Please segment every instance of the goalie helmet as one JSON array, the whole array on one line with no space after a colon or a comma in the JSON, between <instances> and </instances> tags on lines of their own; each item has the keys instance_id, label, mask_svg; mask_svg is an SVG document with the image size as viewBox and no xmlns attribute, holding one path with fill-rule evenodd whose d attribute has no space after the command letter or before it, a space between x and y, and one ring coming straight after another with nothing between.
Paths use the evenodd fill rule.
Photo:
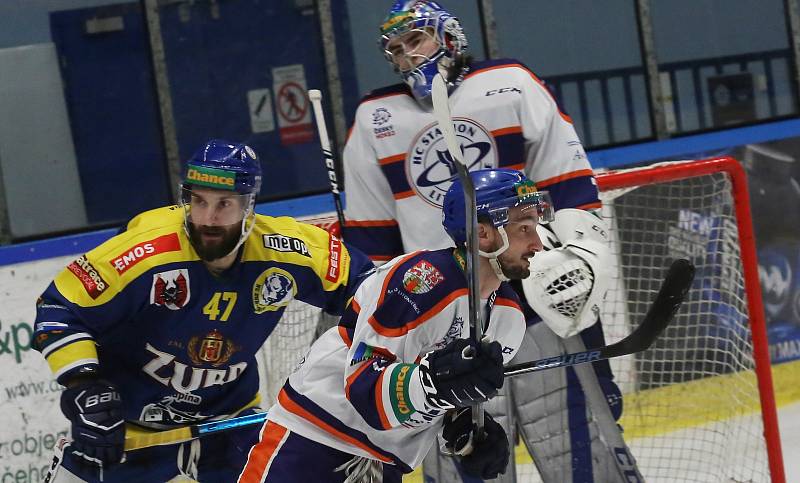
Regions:
<instances>
[{"instance_id":1,"label":"goalie helmet","mask_svg":"<svg viewBox=\"0 0 800 483\"><path fill-rule=\"evenodd\" d=\"M436 2L428 0L396 0L380 28L381 35L380 44L385 56L409 87L416 99L422 101L428 99L431 94L432 80L440 71L450 86L457 85L463 79L464 69L454 75L448 75L451 68L462 62L468 43L460 21ZM431 35L438 44L438 49L428 55L422 55L422 62L407 69L401 69L396 61L394 53L388 49L390 42L414 30Z\"/></svg>"},{"instance_id":2,"label":"goalie helmet","mask_svg":"<svg viewBox=\"0 0 800 483\"><path fill-rule=\"evenodd\" d=\"M553 208L548 191L538 191L532 181L519 171L511 169L498 168L477 170L469 173L475 188L477 214L480 221L489 221L495 228L501 228L509 222L508 214L509 208L522 205L531 205L536 207L539 223L547 223L553 219ZM457 179L452 184L445 196L443 204L443 226L450 237L459 246L466 243L466 226L465 199L461 180Z\"/></svg>"}]
</instances>

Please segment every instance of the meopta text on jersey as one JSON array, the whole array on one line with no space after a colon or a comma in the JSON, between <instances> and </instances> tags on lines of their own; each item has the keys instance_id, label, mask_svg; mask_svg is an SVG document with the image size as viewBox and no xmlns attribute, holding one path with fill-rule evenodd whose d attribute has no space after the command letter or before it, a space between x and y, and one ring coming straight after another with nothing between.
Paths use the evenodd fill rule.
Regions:
<instances>
[{"instance_id":1,"label":"meopta text on jersey","mask_svg":"<svg viewBox=\"0 0 800 483\"><path fill-rule=\"evenodd\" d=\"M154 426L181 424L211 417L225 417L251 404L258 393L258 372L254 355L278 323L289 302L298 300L341 315L347 298L353 293L360 273L372 265L360 252L349 250L341 241L319 228L284 217L279 218L257 215L255 227L243 246L239 260L220 276L213 276L198 257L184 232L182 211L174 206L142 213L129 223L127 230L75 260L55 278L38 302L34 345L45 357L60 383L81 368L94 367L121 391L127 419Z\"/></svg>"}]
</instances>

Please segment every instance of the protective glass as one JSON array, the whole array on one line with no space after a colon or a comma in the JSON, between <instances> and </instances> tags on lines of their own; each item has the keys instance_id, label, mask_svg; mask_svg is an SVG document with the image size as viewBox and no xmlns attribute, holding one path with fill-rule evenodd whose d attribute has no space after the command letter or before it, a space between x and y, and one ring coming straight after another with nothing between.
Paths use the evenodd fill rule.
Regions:
<instances>
[{"instance_id":1,"label":"protective glass","mask_svg":"<svg viewBox=\"0 0 800 483\"><path fill-rule=\"evenodd\" d=\"M511 223L528 223L532 225L550 223L554 218L554 211L552 201L548 191L537 191L521 196L498 201L489 204L485 211L489 217L494 226L501 226ZM516 206L522 207L515 216L513 220L509 218L509 209Z\"/></svg>"},{"instance_id":2,"label":"protective glass","mask_svg":"<svg viewBox=\"0 0 800 483\"><path fill-rule=\"evenodd\" d=\"M181 206L187 221L196 225L211 226L225 226L240 223L250 211L254 194L242 194L213 189L190 187L181 187Z\"/></svg>"}]
</instances>

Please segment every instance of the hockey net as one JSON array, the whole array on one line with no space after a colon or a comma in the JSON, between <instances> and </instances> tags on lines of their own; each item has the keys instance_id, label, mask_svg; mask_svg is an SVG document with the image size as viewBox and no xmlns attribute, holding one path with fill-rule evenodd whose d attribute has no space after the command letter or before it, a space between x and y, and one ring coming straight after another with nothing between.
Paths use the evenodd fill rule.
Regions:
<instances>
[{"instance_id":1,"label":"hockey net","mask_svg":"<svg viewBox=\"0 0 800 483\"><path fill-rule=\"evenodd\" d=\"M617 261L616 274L602 317L607 344L624 338L643 317L672 259L689 258L698 269L694 285L678 316L648 351L611 361L615 377L623 392L624 412L621 421L625 438L646 481L739 482L782 481L783 474L763 315L744 172L738 162L728 157L709 160L664 163L643 168L607 172L598 175L604 214L612 230L612 250ZM291 306L264 348L265 396L271 400L316 333L320 311L309 306ZM538 474L522 446L517 451L516 481L538 481ZM332 222L330 218L317 221L318 225Z\"/></svg>"}]
</instances>

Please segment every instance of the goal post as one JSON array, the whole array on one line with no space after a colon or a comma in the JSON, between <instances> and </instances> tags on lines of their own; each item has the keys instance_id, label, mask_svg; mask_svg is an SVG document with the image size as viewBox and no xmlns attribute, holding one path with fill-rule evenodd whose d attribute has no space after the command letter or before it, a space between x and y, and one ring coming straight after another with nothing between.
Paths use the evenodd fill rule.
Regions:
<instances>
[{"instance_id":1,"label":"goal post","mask_svg":"<svg viewBox=\"0 0 800 483\"><path fill-rule=\"evenodd\" d=\"M596 177L603 205L602 213L611 228L611 249L616 261L615 272L601 315L608 345L625 337L643 317L672 259L689 258L697 269L694 285L675 320L648 351L611 360L616 380L623 393L623 434L647 482L696 481L762 481L785 482L776 408L746 175L740 163L729 156L711 159L667 162L636 168L598 172ZM319 322L319 309L293 302L262 350L262 390L267 408L285 379L314 338ZM516 481L521 482L541 481L524 449L517 449ZM313 223L328 229L335 216L314 219Z\"/></svg>"},{"instance_id":2,"label":"goal post","mask_svg":"<svg viewBox=\"0 0 800 483\"><path fill-rule=\"evenodd\" d=\"M679 317L651 349L627 361L617 361L612 367L624 393L623 427L630 426L634 430L625 434L647 482L683 478L689 481L785 481L764 314L746 174L740 163L729 156L704 160L671 162L597 174L597 181L614 240L612 250L617 254L619 281L611 291L602 317L609 344L626 333L628 320L637 320L636 312L657 276L652 270L662 270L669 259L684 255L695 263L699 271L692 292ZM746 416L755 410L760 412L761 425ZM754 447L752 456L738 453L740 447ZM703 455L693 462L692 450L701 451ZM671 467L685 466L684 473L671 471ZM698 427L686 428L683 423L695 423ZM659 406L658 397L670 402ZM716 408L694 407L709 404Z\"/></svg>"}]
</instances>

